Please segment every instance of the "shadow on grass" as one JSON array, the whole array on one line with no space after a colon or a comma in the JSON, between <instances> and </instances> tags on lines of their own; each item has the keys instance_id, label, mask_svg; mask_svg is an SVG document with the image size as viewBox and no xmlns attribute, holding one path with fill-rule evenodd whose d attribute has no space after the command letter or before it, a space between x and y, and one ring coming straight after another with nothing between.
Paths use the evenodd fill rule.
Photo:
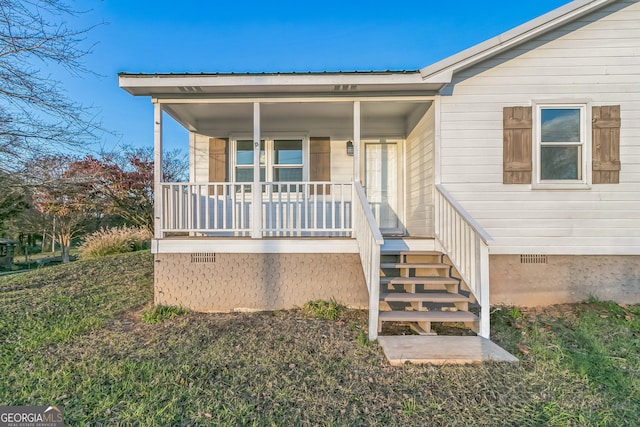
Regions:
<instances>
[{"instance_id":1,"label":"shadow on grass","mask_svg":"<svg viewBox=\"0 0 640 427\"><path fill-rule=\"evenodd\" d=\"M566 363L571 365L574 370L585 377L597 389L606 392L613 399L627 399L631 394L631 386L629 378L622 372L618 366L615 366L610 355L603 346L599 339L589 332L582 330L576 330L573 341L577 344L577 348L570 343L572 342L565 343L564 350L567 357Z\"/></svg>"},{"instance_id":2,"label":"shadow on grass","mask_svg":"<svg viewBox=\"0 0 640 427\"><path fill-rule=\"evenodd\" d=\"M516 308L497 308L492 314L492 332L497 343L518 356L531 374L545 383L540 399L537 403L538 413L534 424L556 426L579 425L633 425L640 417L640 311L637 307L623 307L617 304L592 301L588 303L523 310L525 314L519 315Z\"/></svg>"}]
</instances>

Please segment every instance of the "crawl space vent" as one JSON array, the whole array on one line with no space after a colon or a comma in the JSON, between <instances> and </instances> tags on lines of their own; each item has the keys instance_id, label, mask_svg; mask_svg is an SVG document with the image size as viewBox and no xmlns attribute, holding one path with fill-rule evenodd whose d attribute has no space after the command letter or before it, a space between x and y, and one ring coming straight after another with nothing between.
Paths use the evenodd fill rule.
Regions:
<instances>
[{"instance_id":1,"label":"crawl space vent","mask_svg":"<svg viewBox=\"0 0 640 427\"><path fill-rule=\"evenodd\" d=\"M547 255L533 254L521 254L520 257L520 263L523 264L547 264Z\"/></svg>"},{"instance_id":2,"label":"crawl space vent","mask_svg":"<svg viewBox=\"0 0 640 427\"><path fill-rule=\"evenodd\" d=\"M192 253L191 256L191 263L214 263L215 261L215 253Z\"/></svg>"}]
</instances>

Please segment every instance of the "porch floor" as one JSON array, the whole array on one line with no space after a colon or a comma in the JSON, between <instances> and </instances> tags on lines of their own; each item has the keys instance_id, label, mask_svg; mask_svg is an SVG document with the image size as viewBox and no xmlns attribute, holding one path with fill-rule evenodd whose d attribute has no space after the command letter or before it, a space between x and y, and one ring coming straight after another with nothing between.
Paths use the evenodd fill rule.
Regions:
<instances>
[{"instance_id":1,"label":"porch floor","mask_svg":"<svg viewBox=\"0 0 640 427\"><path fill-rule=\"evenodd\" d=\"M441 365L446 364L465 364L480 363L489 361L508 362L518 362L517 358L488 339L477 336L430 336L411 335L407 336L379 336L378 340L387 358L392 366L398 366L405 363Z\"/></svg>"}]
</instances>

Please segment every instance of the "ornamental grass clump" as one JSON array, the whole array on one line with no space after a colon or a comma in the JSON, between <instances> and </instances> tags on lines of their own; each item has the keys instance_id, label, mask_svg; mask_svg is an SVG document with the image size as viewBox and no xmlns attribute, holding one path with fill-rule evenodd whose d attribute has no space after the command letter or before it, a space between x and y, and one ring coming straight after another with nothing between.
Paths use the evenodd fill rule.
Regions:
<instances>
[{"instance_id":1,"label":"ornamental grass clump","mask_svg":"<svg viewBox=\"0 0 640 427\"><path fill-rule=\"evenodd\" d=\"M109 255L121 253L132 252L149 248L150 244L151 234L149 231L140 228L123 226L106 229L101 229L86 236L83 243L79 248L80 256L85 259L97 258Z\"/></svg>"}]
</instances>

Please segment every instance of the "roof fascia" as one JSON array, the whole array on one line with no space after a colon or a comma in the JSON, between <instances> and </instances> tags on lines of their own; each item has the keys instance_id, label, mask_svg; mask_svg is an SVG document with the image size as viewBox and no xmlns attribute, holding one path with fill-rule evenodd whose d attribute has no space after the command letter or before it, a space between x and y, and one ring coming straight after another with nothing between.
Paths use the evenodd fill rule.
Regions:
<instances>
[{"instance_id":1,"label":"roof fascia","mask_svg":"<svg viewBox=\"0 0 640 427\"><path fill-rule=\"evenodd\" d=\"M419 69L423 79L426 83L434 83L451 82L454 74L491 57L499 53L526 42L545 33L618 0L576 0L504 33L449 57L432 65Z\"/></svg>"},{"instance_id":2,"label":"roof fascia","mask_svg":"<svg viewBox=\"0 0 640 427\"><path fill-rule=\"evenodd\" d=\"M409 84L424 83L419 72L409 73L371 73L319 74L239 74L235 75L165 74L126 74L122 73L118 75L119 86L124 89L139 87L148 87L152 88L188 86L213 87L238 86L279 86L312 85L344 85Z\"/></svg>"}]
</instances>

